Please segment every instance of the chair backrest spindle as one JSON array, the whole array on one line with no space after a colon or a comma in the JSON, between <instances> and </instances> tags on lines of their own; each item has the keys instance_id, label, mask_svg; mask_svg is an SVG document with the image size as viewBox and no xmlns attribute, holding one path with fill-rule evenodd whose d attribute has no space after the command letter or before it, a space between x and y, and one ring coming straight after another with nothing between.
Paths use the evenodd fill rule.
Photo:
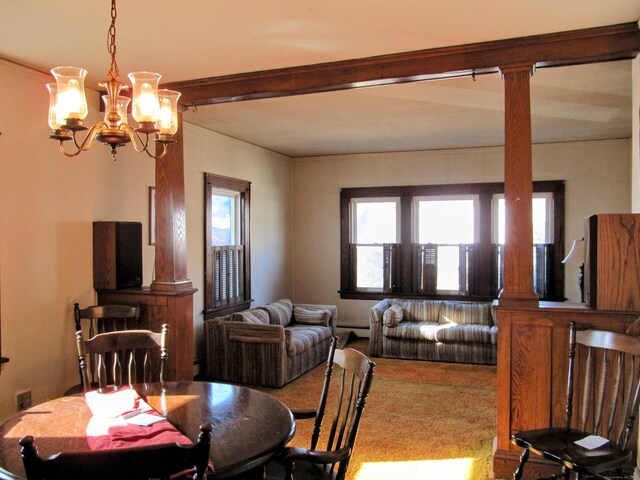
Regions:
<instances>
[{"instance_id":1,"label":"chair backrest spindle","mask_svg":"<svg viewBox=\"0 0 640 480\"><path fill-rule=\"evenodd\" d=\"M352 450L355 443L360 420L365 404L365 400L369 392L375 366L366 356L355 350L348 348L342 350L336 349L337 339L334 339L329 356L324 384L319 407L316 416L314 430L311 443L311 449L316 449L321 438L321 428L325 414L328 400L335 402L335 406L329 429L326 435L326 451L335 451L343 449ZM348 458L338 464L335 479L341 480L345 477L349 462ZM337 369L340 374L332 389L332 377L337 375ZM336 463L328 465L329 471L335 471ZM337 390L330 395L329 391L333 389Z\"/></svg>"},{"instance_id":2,"label":"chair backrest spindle","mask_svg":"<svg viewBox=\"0 0 640 480\"><path fill-rule=\"evenodd\" d=\"M577 383L570 388L579 388L582 392L579 418L575 420L577 428L605 437L619 444L624 448L628 448L632 439L640 396L640 365L635 357L640 356L640 338L622 333L592 329L580 330L572 323L569 334L575 337L575 351L576 361L572 364L570 356L570 372L568 384ZM567 425L574 422L567 415ZM572 408L568 398L568 409Z\"/></svg>"},{"instance_id":3,"label":"chair backrest spindle","mask_svg":"<svg viewBox=\"0 0 640 480\"><path fill-rule=\"evenodd\" d=\"M153 381L155 376L160 381L164 381L164 375L165 367L168 357L167 345L168 325L163 325L162 332L158 333L147 330L139 330L117 331L99 334L85 341L81 330L76 333L76 338L80 368L85 391L92 389L92 375L88 373L87 355L97 355L97 373L98 385L101 389L111 385L120 386L137 384L141 373L144 384ZM107 358L110 354L113 362L109 370L110 376L107 375ZM142 372L139 371L137 359L139 355L143 357ZM119 358L123 355L126 360L124 372ZM152 359L153 355L157 358L156 363Z\"/></svg>"},{"instance_id":4,"label":"chair backrest spindle","mask_svg":"<svg viewBox=\"0 0 640 480\"><path fill-rule=\"evenodd\" d=\"M101 333L126 330L136 330L140 328L142 306L139 301L135 306L115 304L91 306L81 309L78 303L74 303L74 311L75 331L83 331L84 338L92 338ZM96 355L89 355L86 359L92 383L97 385L98 359ZM116 366L116 354L110 353L102 359L111 376ZM126 362L127 358L120 353L117 358L121 364ZM121 380L114 380L112 376L110 383L121 383ZM82 383L82 373L80 375Z\"/></svg>"}]
</instances>

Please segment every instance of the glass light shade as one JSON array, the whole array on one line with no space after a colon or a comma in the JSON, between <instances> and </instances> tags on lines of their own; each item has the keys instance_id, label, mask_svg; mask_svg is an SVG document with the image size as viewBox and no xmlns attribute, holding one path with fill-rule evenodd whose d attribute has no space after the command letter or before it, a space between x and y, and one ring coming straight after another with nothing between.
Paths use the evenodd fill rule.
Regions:
<instances>
[{"instance_id":1,"label":"glass light shade","mask_svg":"<svg viewBox=\"0 0 640 480\"><path fill-rule=\"evenodd\" d=\"M174 135L177 131L178 127L177 104L179 98L181 94L179 92L170 90L159 90L158 94L159 96L160 111L159 122L157 126L160 130L159 134Z\"/></svg>"},{"instance_id":2,"label":"glass light shade","mask_svg":"<svg viewBox=\"0 0 640 480\"><path fill-rule=\"evenodd\" d=\"M45 84L50 96L49 108L48 117L48 123L50 127L53 131L60 129L64 123L64 118L61 118L57 113L57 92L58 92L56 83L49 83Z\"/></svg>"},{"instance_id":3,"label":"glass light shade","mask_svg":"<svg viewBox=\"0 0 640 480\"><path fill-rule=\"evenodd\" d=\"M116 111L120 117L120 119L117 123L117 127L123 123L128 123L127 115L127 111L130 100L130 98L123 96L118 96L116 104ZM105 122L109 123L108 117L111 107L110 95L103 95L102 98L104 103L105 109L105 116L104 118Z\"/></svg>"},{"instance_id":4,"label":"glass light shade","mask_svg":"<svg viewBox=\"0 0 640 480\"><path fill-rule=\"evenodd\" d=\"M158 86L161 75L149 72L135 72L128 75L131 81L133 89L132 95L133 97L133 103L132 114L135 120L140 123L145 122L157 122L159 119L159 111Z\"/></svg>"},{"instance_id":5,"label":"glass light shade","mask_svg":"<svg viewBox=\"0 0 640 480\"><path fill-rule=\"evenodd\" d=\"M87 70L76 67L64 66L52 68L51 73L55 76L57 87L57 93L56 110L58 118L84 120L88 114L88 110L84 88L84 81L87 74Z\"/></svg>"}]
</instances>

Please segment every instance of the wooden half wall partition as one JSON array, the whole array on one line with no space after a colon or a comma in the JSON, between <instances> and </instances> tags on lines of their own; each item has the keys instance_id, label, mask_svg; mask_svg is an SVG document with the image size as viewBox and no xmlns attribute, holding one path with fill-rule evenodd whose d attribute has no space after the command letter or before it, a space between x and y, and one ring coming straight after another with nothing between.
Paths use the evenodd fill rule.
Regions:
<instances>
[{"instance_id":1,"label":"wooden half wall partition","mask_svg":"<svg viewBox=\"0 0 640 480\"><path fill-rule=\"evenodd\" d=\"M568 339L569 325L573 320L578 326L623 332L639 317L637 312L609 312L590 309L584 304L552 303L541 302L540 307L526 308L497 307L498 339L497 388L497 435L494 446L494 474L496 478L511 478L523 450L510 444L510 435L516 431L564 425L566 400L566 387L568 367ZM525 469L525 479L539 478L558 472L558 466L532 454Z\"/></svg>"},{"instance_id":2,"label":"wooden half wall partition","mask_svg":"<svg viewBox=\"0 0 640 480\"><path fill-rule=\"evenodd\" d=\"M166 374L167 380L192 380L194 373L194 334L193 295L196 291L187 275L186 213L185 208L184 159L182 113L178 117L179 126L175 143L169 145L167 155L156 161L156 187L155 278L149 287L132 288L115 290L97 289L99 304L118 303L134 305L138 302L142 303L141 327L160 332L163 323L169 324L169 357Z\"/></svg>"}]
</instances>

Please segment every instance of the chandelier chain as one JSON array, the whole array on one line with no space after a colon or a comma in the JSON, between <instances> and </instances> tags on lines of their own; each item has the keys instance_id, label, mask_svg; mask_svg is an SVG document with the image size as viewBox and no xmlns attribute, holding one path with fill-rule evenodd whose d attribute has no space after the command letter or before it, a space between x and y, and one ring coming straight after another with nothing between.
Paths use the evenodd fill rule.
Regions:
<instances>
[{"instance_id":1,"label":"chandelier chain","mask_svg":"<svg viewBox=\"0 0 640 480\"><path fill-rule=\"evenodd\" d=\"M111 56L111 65L110 70L108 74L109 79L119 80L119 69L116 60L116 20L117 16L116 1L112 0L111 5L111 23L110 27L108 31L107 40L107 49Z\"/></svg>"}]
</instances>

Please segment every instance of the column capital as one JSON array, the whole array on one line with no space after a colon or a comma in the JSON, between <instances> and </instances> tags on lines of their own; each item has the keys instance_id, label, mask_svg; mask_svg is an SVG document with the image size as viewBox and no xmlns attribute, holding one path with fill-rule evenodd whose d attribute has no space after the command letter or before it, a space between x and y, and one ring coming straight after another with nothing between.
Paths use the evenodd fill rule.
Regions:
<instances>
[{"instance_id":1,"label":"column capital","mask_svg":"<svg viewBox=\"0 0 640 480\"><path fill-rule=\"evenodd\" d=\"M518 64L504 65L499 67L500 72L503 77L508 74L512 74L526 72L531 76L535 73L535 64L529 63L522 63Z\"/></svg>"}]
</instances>

